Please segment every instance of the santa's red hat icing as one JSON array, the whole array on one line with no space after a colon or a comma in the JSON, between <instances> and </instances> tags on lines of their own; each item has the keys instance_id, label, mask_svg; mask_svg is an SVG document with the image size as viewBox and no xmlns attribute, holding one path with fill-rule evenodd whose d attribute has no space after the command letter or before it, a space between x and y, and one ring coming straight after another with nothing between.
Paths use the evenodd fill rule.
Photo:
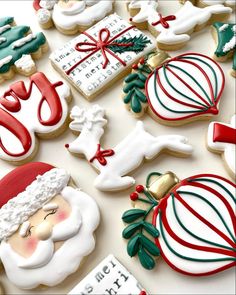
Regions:
<instances>
[{"instance_id":1,"label":"santa's red hat icing","mask_svg":"<svg viewBox=\"0 0 236 295\"><path fill-rule=\"evenodd\" d=\"M20 225L41 208L56 195L61 192L63 188L67 186L70 177L67 172L63 169L56 168L48 164L39 162L35 162L24 165L15 169L4 177L0 182L0 241L10 236L16 231L17 231Z\"/></svg>"}]
</instances>

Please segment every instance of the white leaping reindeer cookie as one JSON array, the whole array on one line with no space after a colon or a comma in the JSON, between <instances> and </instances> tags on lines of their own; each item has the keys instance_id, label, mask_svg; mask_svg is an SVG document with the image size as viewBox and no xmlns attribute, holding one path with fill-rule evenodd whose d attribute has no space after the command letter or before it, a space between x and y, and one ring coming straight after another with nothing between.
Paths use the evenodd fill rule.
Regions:
<instances>
[{"instance_id":1,"label":"white leaping reindeer cookie","mask_svg":"<svg viewBox=\"0 0 236 295\"><path fill-rule=\"evenodd\" d=\"M236 114L231 118L231 122L232 123L228 124L217 122L211 122L208 129L207 142L208 149L213 152L222 154L223 158L225 161L227 165L230 174L234 179L236 175Z\"/></svg>"},{"instance_id":2,"label":"white leaping reindeer cookie","mask_svg":"<svg viewBox=\"0 0 236 295\"><path fill-rule=\"evenodd\" d=\"M234 9L235 9L236 5L236 4L235 0L190 0L193 4L199 7L205 7L209 5L221 4L225 4L223 5L228 6ZM186 2L188 0L180 0L180 1L182 4Z\"/></svg>"},{"instance_id":3,"label":"white leaping reindeer cookie","mask_svg":"<svg viewBox=\"0 0 236 295\"><path fill-rule=\"evenodd\" d=\"M110 191L126 189L134 184L135 182L134 178L126 175L139 166L144 159L150 160L157 156L161 151L166 150L183 155L188 155L192 153L192 147L187 144L187 140L185 137L177 135L164 135L156 137L153 136L145 130L142 122L138 121L135 129L114 148L112 149L103 149L100 145L100 139L104 132L103 126L108 122L104 117L106 111L97 105L95 105L87 110L75 106L71 112L72 123L70 125L71 130L79 132L81 133L72 143L65 145L71 153L81 154L85 156L90 163L100 172L95 181L95 187L100 190L105 191Z\"/></svg>"},{"instance_id":4,"label":"white leaping reindeer cookie","mask_svg":"<svg viewBox=\"0 0 236 295\"><path fill-rule=\"evenodd\" d=\"M131 19L132 24L139 25L147 22L147 26L150 31L156 38L159 49L168 51L169 50L177 50L181 48L190 40L190 36L192 32L201 30L206 26L217 20L221 20L227 18L232 11L232 9L221 4L212 5L201 8L193 5L190 1L186 1L177 13L173 15L163 16L159 13L156 12L157 2L155 6L155 1L147 1L148 3L143 3L146 2L137 0L129 2L128 8L132 15L135 10L132 9L136 8L136 14Z\"/></svg>"}]
</instances>

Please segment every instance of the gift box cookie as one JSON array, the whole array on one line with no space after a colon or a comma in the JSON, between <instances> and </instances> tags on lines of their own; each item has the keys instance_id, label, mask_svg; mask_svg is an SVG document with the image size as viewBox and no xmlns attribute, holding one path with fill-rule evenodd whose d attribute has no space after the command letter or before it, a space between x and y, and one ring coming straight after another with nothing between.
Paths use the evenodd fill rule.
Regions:
<instances>
[{"instance_id":1,"label":"gift box cookie","mask_svg":"<svg viewBox=\"0 0 236 295\"><path fill-rule=\"evenodd\" d=\"M118 79L122 78L129 69L133 63L156 47L150 38L133 26L129 24L116 14L111 14L89 29L67 43L62 47L53 52L50 57L52 64L72 85L88 99L92 99L107 88Z\"/></svg>"}]
</instances>

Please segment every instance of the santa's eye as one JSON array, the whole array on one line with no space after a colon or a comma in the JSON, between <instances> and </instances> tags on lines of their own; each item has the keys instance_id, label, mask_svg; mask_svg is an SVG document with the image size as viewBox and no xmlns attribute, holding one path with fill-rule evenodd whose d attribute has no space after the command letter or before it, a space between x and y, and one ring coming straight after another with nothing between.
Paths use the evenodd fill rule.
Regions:
<instances>
[{"instance_id":1,"label":"santa's eye","mask_svg":"<svg viewBox=\"0 0 236 295\"><path fill-rule=\"evenodd\" d=\"M56 214L57 210L58 209L54 209L50 211L44 218L44 220L46 220L48 216Z\"/></svg>"},{"instance_id":2,"label":"santa's eye","mask_svg":"<svg viewBox=\"0 0 236 295\"><path fill-rule=\"evenodd\" d=\"M31 236L31 231L34 226L33 226L29 227L29 228L26 233L25 237Z\"/></svg>"}]
</instances>

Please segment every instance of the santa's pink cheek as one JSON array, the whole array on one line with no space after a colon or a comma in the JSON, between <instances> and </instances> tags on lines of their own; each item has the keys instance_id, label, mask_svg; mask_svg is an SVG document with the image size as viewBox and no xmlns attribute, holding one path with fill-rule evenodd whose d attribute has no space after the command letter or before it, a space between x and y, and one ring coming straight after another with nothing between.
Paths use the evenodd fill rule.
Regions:
<instances>
[{"instance_id":1,"label":"santa's pink cheek","mask_svg":"<svg viewBox=\"0 0 236 295\"><path fill-rule=\"evenodd\" d=\"M63 221L68 218L68 212L67 212L63 210L59 210L56 215L55 218L56 216L56 220L58 223Z\"/></svg>"},{"instance_id":2,"label":"santa's pink cheek","mask_svg":"<svg viewBox=\"0 0 236 295\"><path fill-rule=\"evenodd\" d=\"M34 252L37 246L38 242L37 238L31 237L29 237L26 242L25 244L26 246L27 253L31 254L32 253Z\"/></svg>"}]
</instances>

